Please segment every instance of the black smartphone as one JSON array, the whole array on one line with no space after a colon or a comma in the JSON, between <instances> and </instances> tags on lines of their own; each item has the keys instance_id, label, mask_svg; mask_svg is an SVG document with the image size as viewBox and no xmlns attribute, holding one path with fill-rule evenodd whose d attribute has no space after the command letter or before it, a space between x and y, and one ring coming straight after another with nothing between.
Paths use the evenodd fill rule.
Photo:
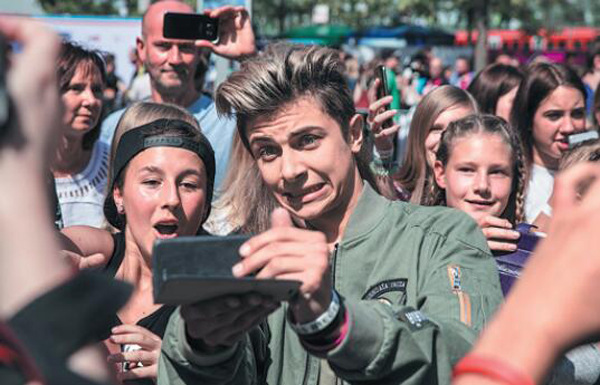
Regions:
<instances>
[{"instance_id":1,"label":"black smartphone","mask_svg":"<svg viewBox=\"0 0 600 385\"><path fill-rule=\"evenodd\" d=\"M387 82L386 71L386 67L382 65L381 65L376 68L375 76L380 80L380 84L377 90L377 99L380 99L390 94L389 88Z\"/></svg>"},{"instance_id":2,"label":"black smartphone","mask_svg":"<svg viewBox=\"0 0 600 385\"><path fill-rule=\"evenodd\" d=\"M240 246L250 238L246 236L236 235L223 237L215 236L180 237L156 241L153 250L153 281L154 299L156 303L171 304L187 304L227 295L251 293L258 293L272 298L277 301L285 301L290 299L298 292L300 285L298 281L274 279L258 279L252 276L237 278L232 275L232 266L240 261L239 250Z\"/></svg>"},{"instance_id":3,"label":"black smartphone","mask_svg":"<svg viewBox=\"0 0 600 385\"><path fill-rule=\"evenodd\" d=\"M378 100L386 96L390 95L390 91L387 82L386 67L380 64L375 71L375 75L380 81L379 87L377 89L377 98ZM393 124L393 120L390 118L382 123L382 128L390 128ZM389 110L389 104L385 106L385 110Z\"/></svg>"},{"instance_id":4,"label":"black smartphone","mask_svg":"<svg viewBox=\"0 0 600 385\"><path fill-rule=\"evenodd\" d=\"M214 41L218 40L218 36L219 19L210 17L202 14L182 13L176 13L168 12L164 14L163 35L166 38L189 40L203 40Z\"/></svg>"}]
</instances>

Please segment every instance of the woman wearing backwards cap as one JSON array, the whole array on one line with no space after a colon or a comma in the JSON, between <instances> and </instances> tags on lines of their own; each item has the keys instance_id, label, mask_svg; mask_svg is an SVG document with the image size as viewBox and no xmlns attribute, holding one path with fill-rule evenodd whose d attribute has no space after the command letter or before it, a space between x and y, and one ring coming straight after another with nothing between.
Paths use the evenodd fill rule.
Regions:
<instances>
[{"instance_id":1,"label":"woman wearing backwards cap","mask_svg":"<svg viewBox=\"0 0 600 385\"><path fill-rule=\"evenodd\" d=\"M109 174L108 192L104 207L104 213L109 223L120 231L112 235L109 231L83 226L76 226L64 229L63 233L71 242L68 253L78 264L80 268L101 266L108 274L133 284L134 290L130 302L118 312L112 334L104 343L110 352L109 361L121 368L117 376L121 381L133 380L137 383L152 383L156 377L158 357L165 328L174 307L154 304L152 293L152 247L155 239L198 234L210 211L215 169L214 153L208 141L200 132L198 124L191 115L177 106L151 103L140 103L129 108L121 118L113 140Z\"/></svg>"}]
</instances>

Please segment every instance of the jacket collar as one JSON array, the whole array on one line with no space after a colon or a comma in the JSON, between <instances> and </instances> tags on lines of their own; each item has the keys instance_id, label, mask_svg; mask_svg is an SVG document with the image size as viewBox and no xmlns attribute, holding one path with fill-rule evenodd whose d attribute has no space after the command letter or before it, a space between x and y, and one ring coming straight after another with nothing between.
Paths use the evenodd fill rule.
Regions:
<instances>
[{"instance_id":1,"label":"jacket collar","mask_svg":"<svg viewBox=\"0 0 600 385\"><path fill-rule=\"evenodd\" d=\"M370 232L381 222L387 211L391 208L392 202L378 194L369 184L368 182L364 181L364 186L358 201L351 216L342 238L342 243L346 243L363 236Z\"/></svg>"}]
</instances>

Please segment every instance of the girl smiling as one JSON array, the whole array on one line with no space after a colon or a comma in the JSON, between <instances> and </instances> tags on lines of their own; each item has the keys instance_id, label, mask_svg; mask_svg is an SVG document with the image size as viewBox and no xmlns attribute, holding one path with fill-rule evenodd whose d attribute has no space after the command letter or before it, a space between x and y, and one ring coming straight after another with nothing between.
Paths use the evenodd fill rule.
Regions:
<instances>
[{"instance_id":1,"label":"girl smiling","mask_svg":"<svg viewBox=\"0 0 600 385\"><path fill-rule=\"evenodd\" d=\"M442 135L434 167L436 190L433 203L456 208L466 212L480 225L488 241L488 245L492 251L515 251L519 233L511 229L523 219L523 157L519 140L504 120L491 115L473 115L451 123Z\"/></svg>"}]
</instances>

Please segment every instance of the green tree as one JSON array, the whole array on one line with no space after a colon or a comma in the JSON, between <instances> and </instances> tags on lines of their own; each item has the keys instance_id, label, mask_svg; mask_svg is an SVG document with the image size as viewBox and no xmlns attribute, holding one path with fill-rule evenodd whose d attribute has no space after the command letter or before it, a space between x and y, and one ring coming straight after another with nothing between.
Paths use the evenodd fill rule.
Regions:
<instances>
[{"instance_id":1,"label":"green tree","mask_svg":"<svg viewBox=\"0 0 600 385\"><path fill-rule=\"evenodd\" d=\"M102 1L94 0L38 0L45 12L53 14L86 14L97 15L101 14L105 15L116 14L117 12L112 0L100 0Z\"/></svg>"}]
</instances>

